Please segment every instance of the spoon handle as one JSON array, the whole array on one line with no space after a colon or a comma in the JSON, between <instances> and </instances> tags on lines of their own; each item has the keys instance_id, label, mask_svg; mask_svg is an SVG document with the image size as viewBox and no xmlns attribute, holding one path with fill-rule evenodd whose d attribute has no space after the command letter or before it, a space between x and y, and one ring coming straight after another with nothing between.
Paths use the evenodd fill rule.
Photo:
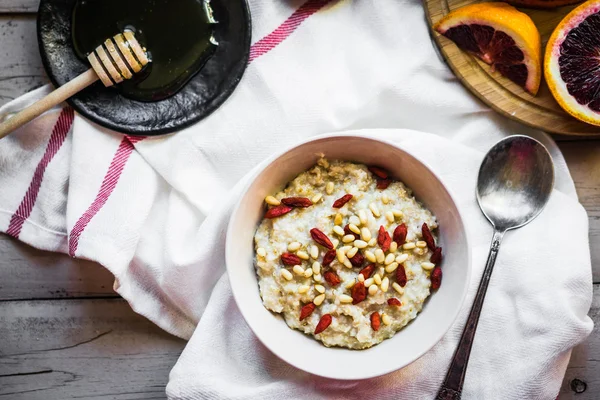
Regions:
<instances>
[{"instance_id":1,"label":"spoon handle","mask_svg":"<svg viewBox=\"0 0 600 400\"><path fill-rule=\"evenodd\" d=\"M464 380L467 368L469 358L476 330L489 282L504 233L495 229L489 254L477 293L462 335L443 384L435 400L460 400Z\"/></svg>"}]
</instances>

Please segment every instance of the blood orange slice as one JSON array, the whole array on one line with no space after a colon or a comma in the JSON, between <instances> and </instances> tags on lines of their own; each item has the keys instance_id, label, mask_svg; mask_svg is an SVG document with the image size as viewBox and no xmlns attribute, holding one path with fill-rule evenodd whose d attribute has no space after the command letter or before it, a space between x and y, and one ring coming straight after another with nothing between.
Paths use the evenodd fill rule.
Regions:
<instances>
[{"instance_id":1,"label":"blood orange slice","mask_svg":"<svg viewBox=\"0 0 600 400\"><path fill-rule=\"evenodd\" d=\"M539 88L541 77L541 44L539 32L530 17L505 3L477 3L454 10L434 25L434 29L454 42L458 47L475 55L501 74L525 89L529 93L535 95Z\"/></svg>"},{"instance_id":2,"label":"blood orange slice","mask_svg":"<svg viewBox=\"0 0 600 400\"><path fill-rule=\"evenodd\" d=\"M593 0L585 3L576 8L563 19L551 36L546 47L545 62L545 77L552 94L563 109L575 117L588 123L600 126L600 0Z\"/></svg>"}]
</instances>

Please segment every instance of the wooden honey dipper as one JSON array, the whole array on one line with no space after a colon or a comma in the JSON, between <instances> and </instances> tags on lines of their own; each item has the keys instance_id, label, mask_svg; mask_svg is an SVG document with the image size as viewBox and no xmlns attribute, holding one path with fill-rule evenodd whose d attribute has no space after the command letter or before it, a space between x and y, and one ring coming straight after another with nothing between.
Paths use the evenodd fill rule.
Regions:
<instances>
[{"instance_id":1,"label":"wooden honey dipper","mask_svg":"<svg viewBox=\"0 0 600 400\"><path fill-rule=\"evenodd\" d=\"M133 31L127 30L107 40L88 55L88 60L93 67L55 90L46 96L6 120L0 124L0 139L57 105L69 98L98 80L101 80L106 87L112 86L132 77L134 73L141 71L149 62L147 54L135 37Z\"/></svg>"}]
</instances>

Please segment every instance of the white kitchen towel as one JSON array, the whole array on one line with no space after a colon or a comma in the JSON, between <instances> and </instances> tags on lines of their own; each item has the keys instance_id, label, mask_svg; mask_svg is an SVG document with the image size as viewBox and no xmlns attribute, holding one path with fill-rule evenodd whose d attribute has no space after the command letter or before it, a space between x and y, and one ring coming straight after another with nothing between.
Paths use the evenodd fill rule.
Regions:
<instances>
[{"instance_id":1,"label":"white kitchen towel","mask_svg":"<svg viewBox=\"0 0 600 400\"><path fill-rule=\"evenodd\" d=\"M365 134L388 138L406 148L432 166L459 198L474 249L470 304L485 260L492 230L477 210L473 193L477 168L486 149L508 134L523 133L536 136L548 146L556 164L556 189L546 211L533 223L506 236L488 294L466 382L466 398L555 398L572 348L589 334L593 322L586 316L591 302L591 276L586 214L579 203L564 159L551 138L496 115L467 92L439 59L431 43L419 0L301 1L250 0L254 40L249 68L233 96L209 118L176 134L154 139L126 137L106 130L74 114L70 108L49 113L0 142L0 230L34 246L100 262L115 274L115 289L139 312L167 331L191 340L171 375L167 393L172 399L403 398L431 398L442 380L466 316L468 305L444 340L414 364L389 376L363 382L337 382L309 376L283 363L258 344L235 307L224 272L224 233L230 211L249 171L274 154L303 139L323 133L362 129ZM48 92L47 86L0 108L0 114L14 112ZM426 134L397 128L431 132Z\"/></svg>"}]
</instances>

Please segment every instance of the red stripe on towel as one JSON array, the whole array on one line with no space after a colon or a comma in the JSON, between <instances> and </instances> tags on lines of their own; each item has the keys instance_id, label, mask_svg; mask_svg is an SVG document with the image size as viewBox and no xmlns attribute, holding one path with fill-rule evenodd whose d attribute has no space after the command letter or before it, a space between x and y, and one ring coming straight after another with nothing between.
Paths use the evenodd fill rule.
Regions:
<instances>
[{"instance_id":1,"label":"red stripe on towel","mask_svg":"<svg viewBox=\"0 0 600 400\"><path fill-rule=\"evenodd\" d=\"M18 238L21 232L22 227L26 219L29 218L35 204L44 176L47 167L61 147L65 140L74 120L74 112L72 108L66 107L61 112L55 124L44 154L37 166L27 191L17 210L12 216L6 233L13 237Z\"/></svg>"},{"instance_id":2,"label":"red stripe on towel","mask_svg":"<svg viewBox=\"0 0 600 400\"><path fill-rule=\"evenodd\" d=\"M267 53L277 46L287 38L309 17L331 2L331 0L309 0L298 9L284 22L275 30L254 44L250 49L249 62L250 63L257 58Z\"/></svg>"},{"instance_id":3,"label":"red stripe on towel","mask_svg":"<svg viewBox=\"0 0 600 400\"><path fill-rule=\"evenodd\" d=\"M88 224L104 205L117 184L121 174L129 157L134 149L134 144L145 138L142 137L125 137L122 141L105 176L99 192L92 204L76 223L71 232L69 240L69 254L74 257L78 247L79 238ZM298 9L284 22L274 31L251 46L249 58L249 63L272 50L288 37L309 17L331 2L333 0L309 0Z\"/></svg>"},{"instance_id":4,"label":"red stripe on towel","mask_svg":"<svg viewBox=\"0 0 600 400\"><path fill-rule=\"evenodd\" d=\"M69 236L69 254L74 257L78 247L79 239L81 235L93 217L97 214L107 201L117 184L128 160L134 149L134 143L144 139L143 137L132 137L124 136L113 158L96 197L89 207L74 225Z\"/></svg>"}]
</instances>

